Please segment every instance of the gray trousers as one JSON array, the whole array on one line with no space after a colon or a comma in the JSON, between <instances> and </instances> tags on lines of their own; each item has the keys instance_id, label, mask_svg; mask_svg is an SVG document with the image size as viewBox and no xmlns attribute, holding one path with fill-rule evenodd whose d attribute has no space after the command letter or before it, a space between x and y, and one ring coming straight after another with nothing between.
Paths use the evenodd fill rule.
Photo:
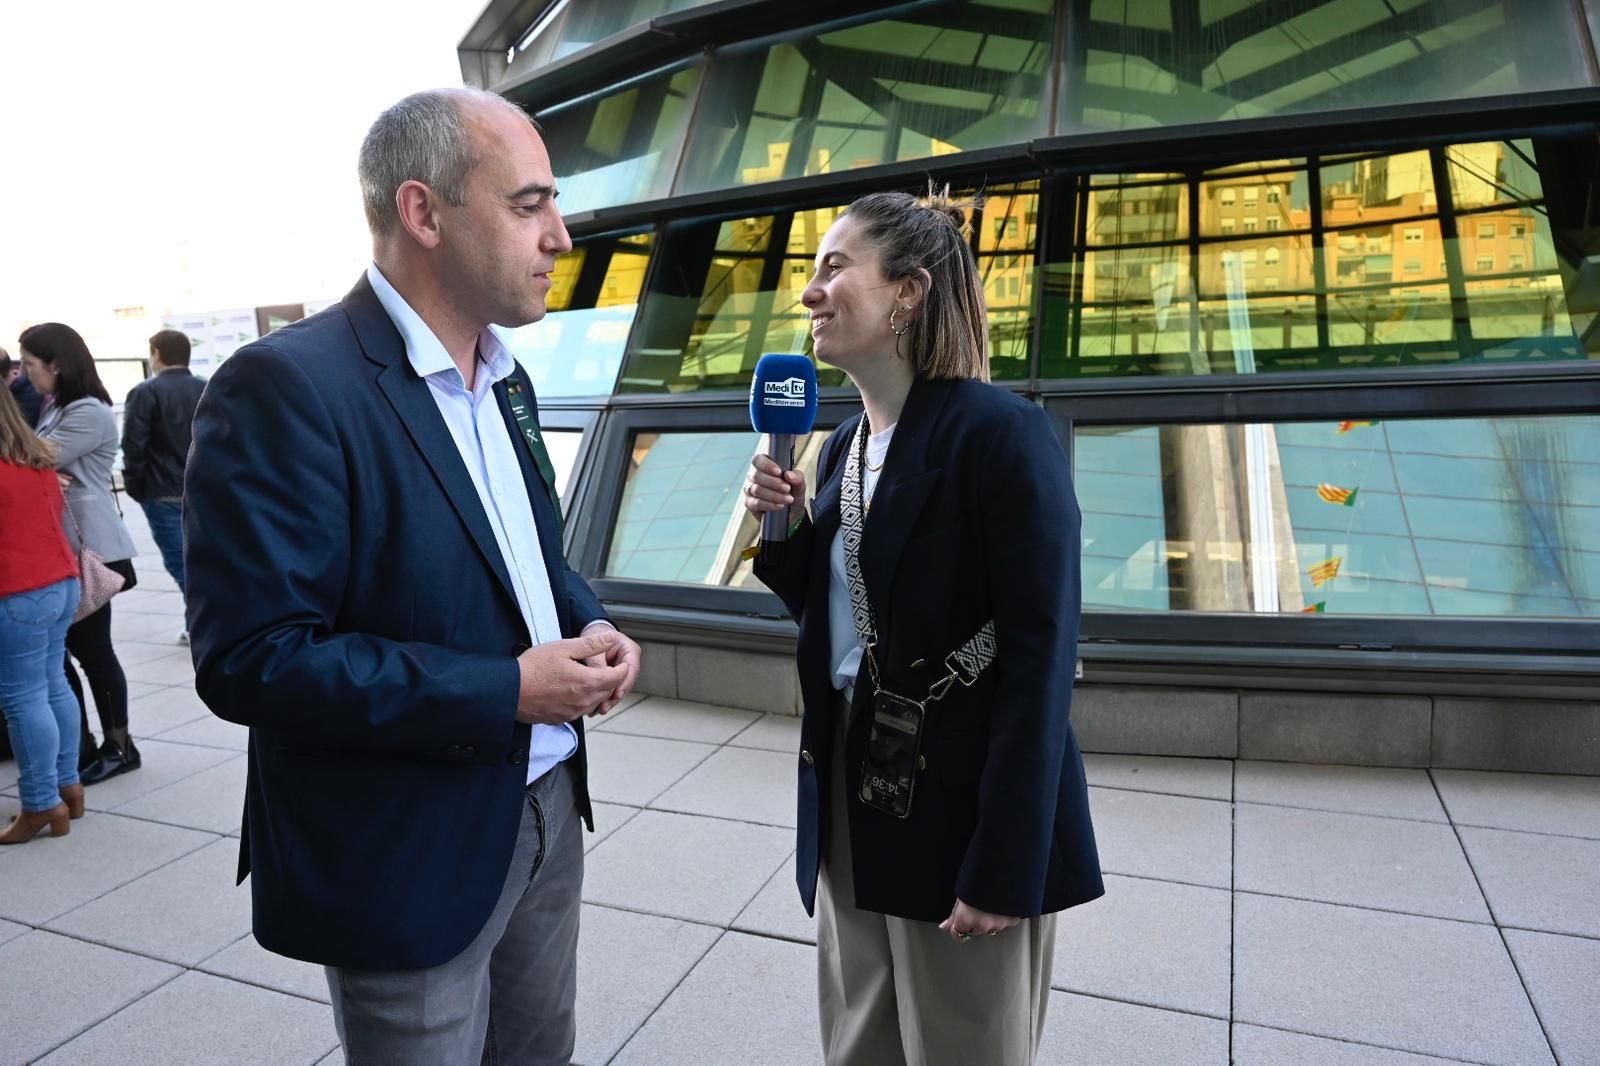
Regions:
<instances>
[{"instance_id":1,"label":"gray trousers","mask_svg":"<svg viewBox=\"0 0 1600 1066\"><path fill-rule=\"evenodd\" d=\"M846 805L843 726L835 726L828 843L819 877L817 902L819 1011L824 1055L827 1066L1029 1066L1035 1059L1050 993L1056 922L1054 913L1027 920L996 935L957 943L932 922L913 921L855 907ZM847 708L836 704L837 721L842 723Z\"/></svg>"},{"instance_id":2,"label":"gray trousers","mask_svg":"<svg viewBox=\"0 0 1600 1066\"><path fill-rule=\"evenodd\" d=\"M521 825L502 894L481 932L460 955L436 967L418 971L372 972L326 967L336 1028L350 1066L569 1066L575 1045L576 960L583 867L582 824L577 816L573 780L565 764L560 764L527 789Z\"/></svg>"}]
</instances>

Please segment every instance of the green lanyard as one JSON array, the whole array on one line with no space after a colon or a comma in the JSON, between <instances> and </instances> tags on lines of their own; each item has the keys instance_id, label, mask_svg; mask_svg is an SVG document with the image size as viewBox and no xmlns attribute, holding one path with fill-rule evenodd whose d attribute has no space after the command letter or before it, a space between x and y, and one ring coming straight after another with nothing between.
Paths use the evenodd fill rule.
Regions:
<instances>
[{"instance_id":1,"label":"green lanyard","mask_svg":"<svg viewBox=\"0 0 1600 1066\"><path fill-rule=\"evenodd\" d=\"M530 455L544 482L558 521L558 530L564 534L564 516L556 485L554 470L531 408L520 382L513 378L508 384L508 394L510 405Z\"/></svg>"}]
</instances>

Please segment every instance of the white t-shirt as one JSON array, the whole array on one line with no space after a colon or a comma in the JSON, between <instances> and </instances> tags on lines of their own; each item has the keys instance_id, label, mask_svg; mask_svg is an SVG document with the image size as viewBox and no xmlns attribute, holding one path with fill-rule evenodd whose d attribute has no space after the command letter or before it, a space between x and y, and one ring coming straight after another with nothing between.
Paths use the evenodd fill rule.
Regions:
<instances>
[{"instance_id":1,"label":"white t-shirt","mask_svg":"<svg viewBox=\"0 0 1600 1066\"><path fill-rule=\"evenodd\" d=\"M853 685L862 660L863 650L856 633L846 575L842 524L833 541L830 552L830 585L829 604L830 660L834 665L832 682L835 689L846 690ZM896 426L892 425L869 436L866 449L866 467L863 471L863 504L871 500Z\"/></svg>"}]
</instances>

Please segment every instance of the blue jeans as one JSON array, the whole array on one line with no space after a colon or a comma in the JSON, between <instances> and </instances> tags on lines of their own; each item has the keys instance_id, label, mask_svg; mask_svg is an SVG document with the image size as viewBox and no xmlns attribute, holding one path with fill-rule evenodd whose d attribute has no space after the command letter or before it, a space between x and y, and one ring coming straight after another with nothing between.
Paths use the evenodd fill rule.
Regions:
<instances>
[{"instance_id":1,"label":"blue jeans","mask_svg":"<svg viewBox=\"0 0 1600 1066\"><path fill-rule=\"evenodd\" d=\"M155 499L144 501L141 506L146 516L152 535L161 554L164 567L176 583L181 595L186 595L183 554L182 502L174 500Z\"/></svg>"},{"instance_id":2,"label":"blue jeans","mask_svg":"<svg viewBox=\"0 0 1600 1066\"><path fill-rule=\"evenodd\" d=\"M0 699L19 769L19 788L23 811L35 812L53 809L60 801L58 788L77 783L80 727L78 705L67 683L64 668L66 633L79 601L79 581L68 578L41 589L0 597Z\"/></svg>"}]
</instances>

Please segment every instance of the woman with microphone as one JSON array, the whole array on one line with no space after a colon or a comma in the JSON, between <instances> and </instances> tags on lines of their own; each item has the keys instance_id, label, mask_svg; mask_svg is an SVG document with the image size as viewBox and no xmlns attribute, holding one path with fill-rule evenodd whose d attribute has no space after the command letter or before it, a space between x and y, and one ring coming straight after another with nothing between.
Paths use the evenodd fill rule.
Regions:
<instances>
[{"instance_id":1,"label":"woman with microphone","mask_svg":"<svg viewBox=\"0 0 1600 1066\"><path fill-rule=\"evenodd\" d=\"M1065 454L1041 408L990 384L984 292L966 236L968 204L953 203L946 192L919 199L895 192L858 199L826 234L805 292L816 358L846 371L861 393L864 411L835 430L820 452L818 489L808 514L804 476L757 455L744 490L745 507L757 515L786 509L792 535L778 561L757 561L756 575L782 598L799 625L798 661L804 704L799 773L797 880L805 906L818 915L818 980L823 1046L828 1066L1033 1063L1049 997L1056 912L1103 894L1080 752L1068 721L1079 621L1079 517Z\"/></svg>"}]
</instances>

